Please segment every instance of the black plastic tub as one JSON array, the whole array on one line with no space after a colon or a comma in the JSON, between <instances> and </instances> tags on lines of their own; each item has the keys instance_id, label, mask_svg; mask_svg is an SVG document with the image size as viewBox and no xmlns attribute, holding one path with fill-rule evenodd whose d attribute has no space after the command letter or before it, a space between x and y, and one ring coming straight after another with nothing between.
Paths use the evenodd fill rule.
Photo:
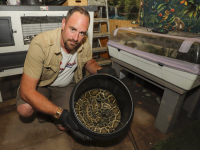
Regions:
<instances>
[{"instance_id":1,"label":"black plastic tub","mask_svg":"<svg viewBox=\"0 0 200 150\"><path fill-rule=\"evenodd\" d=\"M71 95L70 104L70 111L72 118L74 121L78 126L80 131L84 134L96 140L107 140L116 138L126 131L132 121L134 113L134 104L130 93L126 86L117 78L110 75L104 74L96 74L83 78L75 87ZM108 133L98 133L91 130L84 125L78 118L75 111L74 105L82 95L83 94L88 91L95 88L99 88L107 90L111 92L115 97L119 106L119 108L121 112L121 121L119 125L117 127L114 132Z\"/></svg>"}]
</instances>

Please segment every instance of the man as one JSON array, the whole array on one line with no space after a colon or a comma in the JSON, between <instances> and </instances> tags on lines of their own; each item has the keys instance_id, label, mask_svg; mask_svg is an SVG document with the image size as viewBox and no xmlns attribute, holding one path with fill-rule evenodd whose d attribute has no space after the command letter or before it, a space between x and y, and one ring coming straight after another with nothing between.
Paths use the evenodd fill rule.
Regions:
<instances>
[{"instance_id":1,"label":"man","mask_svg":"<svg viewBox=\"0 0 200 150\"><path fill-rule=\"evenodd\" d=\"M73 89L74 85L72 81L74 77L76 83L82 79L82 72L83 66L89 73L93 74L98 72L103 73L108 73L115 74L115 71L110 68L104 68L100 67L94 59L92 59L92 53L90 45L86 36L87 31L89 26L90 18L89 13L82 7L76 6L69 11L65 19L62 20L62 26L61 28L45 32L37 35L32 41L29 47L24 66L24 70L21 81L20 88L18 92L17 101L17 110L21 116L28 117L32 115L35 110L53 116L56 124L60 130L66 130L70 126L72 128L77 130L77 126L72 121L68 112L69 108L69 103L70 95Z\"/></svg>"}]
</instances>

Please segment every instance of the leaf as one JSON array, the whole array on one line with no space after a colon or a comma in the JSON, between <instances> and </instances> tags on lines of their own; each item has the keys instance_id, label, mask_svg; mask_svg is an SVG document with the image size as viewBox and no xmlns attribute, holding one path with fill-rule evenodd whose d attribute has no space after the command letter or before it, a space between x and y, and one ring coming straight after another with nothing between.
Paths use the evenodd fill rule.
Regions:
<instances>
[{"instance_id":1,"label":"leaf","mask_svg":"<svg viewBox=\"0 0 200 150\"><path fill-rule=\"evenodd\" d=\"M169 20L168 22L172 23L173 22L175 17L173 15Z\"/></svg>"},{"instance_id":2,"label":"leaf","mask_svg":"<svg viewBox=\"0 0 200 150\"><path fill-rule=\"evenodd\" d=\"M188 2L192 3L193 4L194 4L194 0L189 0Z\"/></svg>"},{"instance_id":3,"label":"leaf","mask_svg":"<svg viewBox=\"0 0 200 150\"><path fill-rule=\"evenodd\" d=\"M168 4L162 3L159 5L158 5L157 9L159 9L164 6Z\"/></svg>"},{"instance_id":4,"label":"leaf","mask_svg":"<svg viewBox=\"0 0 200 150\"><path fill-rule=\"evenodd\" d=\"M161 4L157 7L157 11L159 12L164 9L165 9L168 4L163 3Z\"/></svg>"},{"instance_id":5,"label":"leaf","mask_svg":"<svg viewBox=\"0 0 200 150\"><path fill-rule=\"evenodd\" d=\"M195 4L196 10L197 12L199 9L199 8L197 4Z\"/></svg>"},{"instance_id":6,"label":"leaf","mask_svg":"<svg viewBox=\"0 0 200 150\"><path fill-rule=\"evenodd\" d=\"M197 14L197 11L195 11L193 15L195 18Z\"/></svg>"},{"instance_id":7,"label":"leaf","mask_svg":"<svg viewBox=\"0 0 200 150\"><path fill-rule=\"evenodd\" d=\"M194 11L190 11L192 12L188 12L190 13L188 14L190 18L191 18L194 13Z\"/></svg>"},{"instance_id":8,"label":"leaf","mask_svg":"<svg viewBox=\"0 0 200 150\"><path fill-rule=\"evenodd\" d=\"M182 13L185 14L189 11L187 10L186 10Z\"/></svg>"},{"instance_id":9,"label":"leaf","mask_svg":"<svg viewBox=\"0 0 200 150\"><path fill-rule=\"evenodd\" d=\"M159 19L155 18L155 22L158 22L158 20Z\"/></svg>"}]
</instances>

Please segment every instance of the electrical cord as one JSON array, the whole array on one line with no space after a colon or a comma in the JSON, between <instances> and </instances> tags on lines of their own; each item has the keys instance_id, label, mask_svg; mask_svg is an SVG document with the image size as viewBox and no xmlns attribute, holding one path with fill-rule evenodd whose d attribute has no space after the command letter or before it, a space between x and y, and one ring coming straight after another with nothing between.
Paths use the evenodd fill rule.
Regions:
<instances>
[{"instance_id":1,"label":"electrical cord","mask_svg":"<svg viewBox=\"0 0 200 150\"><path fill-rule=\"evenodd\" d=\"M131 127L129 127L129 128L131 135L130 137L129 133L127 129L128 135L133 145L134 149L134 150L138 150L138 149L134 136L132 132Z\"/></svg>"}]
</instances>

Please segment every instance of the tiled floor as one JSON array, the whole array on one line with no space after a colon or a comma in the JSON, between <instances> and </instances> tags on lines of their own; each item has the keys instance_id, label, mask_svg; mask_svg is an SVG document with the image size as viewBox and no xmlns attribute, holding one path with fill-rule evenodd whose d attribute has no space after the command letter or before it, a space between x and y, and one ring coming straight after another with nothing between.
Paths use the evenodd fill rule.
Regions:
<instances>
[{"instance_id":1,"label":"tiled floor","mask_svg":"<svg viewBox=\"0 0 200 150\"><path fill-rule=\"evenodd\" d=\"M139 150L148 150L157 142L168 137L176 131L182 128L187 125L194 120L186 117L187 113L185 110L181 110L180 114L174 127L173 131L165 135L153 126L155 121L163 91L131 75L130 75L122 80L130 91L135 104L135 110L133 119L132 123L128 132L123 134L120 138L114 140L97 142L85 142L73 137L73 135L69 132L65 132L59 131L55 125L51 121L42 124L38 122L37 118L33 117L28 119L21 118L17 113L15 103L15 99L7 100L0 104L0 150L58 150L56 149L63 150L101 150L105 149L110 150L132 150L136 149L133 144L135 140L137 146ZM4 96L5 93L1 94ZM15 83L20 83L16 81Z\"/></svg>"}]
</instances>

